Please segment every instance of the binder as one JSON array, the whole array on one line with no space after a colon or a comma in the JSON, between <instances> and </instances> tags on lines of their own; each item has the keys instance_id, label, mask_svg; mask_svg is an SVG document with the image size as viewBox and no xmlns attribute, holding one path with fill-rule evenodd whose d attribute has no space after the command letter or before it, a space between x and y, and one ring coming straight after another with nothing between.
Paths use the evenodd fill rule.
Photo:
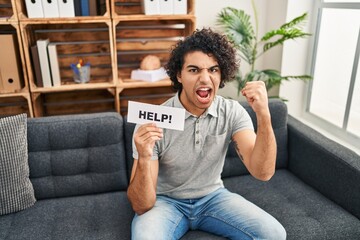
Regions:
<instances>
[{"instance_id":1,"label":"binder","mask_svg":"<svg viewBox=\"0 0 360 240\"><path fill-rule=\"evenodd\" d=\"M28 18L43 18L44 16L42 4L42 0L25 0L26 7L27 13Z\"/></svg>"},{"instance_id":2,"label":"binder","mask_svg":"<svg viewBox=\"0 0 360 240\"><path fill-rule=\"evenodd\" d=\"M52 87L52 83L50 69L48 58L47 49L47 47L49 43L49 39L39 39L41 40L37 40L37 45L39 57L41 73L42 74L43 86L46 87Z\"/></svg>"},{"instance_id":3,"label":"binder","mask_svg":"<svg viewBox=\"0 0 360 240\"><path fill-rule=\"evenodd\" d=\"M2 81L0 92L16 92L17 90L21 90L22 86L20 79L21 74L20 73L20 68L21 70L20 64L19 57L18 59L19 54L15 40L16 40L15 34L0 34L0 50L2 57L0 57L0 65L1 83Z\"/></svg>"},{"instance_id":4,"label":"binder","mask_svg":"<svg viewBox=\"0 0 360 240\"><path fill-rule=\"evenodd\" d=\"M48 46L48 54L50 65L51 74L53 86L60 86L61 84L60 70L59 67L57 50L56 45L55 43L49 43Z\"/></svg>"},{"instance_id":5,"label":"binder","mask_svg":"<svg viewBox=\"0 0 360 240\"><path fill-rule=\"evenodd\" d=\"M58 0L58 6L59 16L62 17L75 17L75 13L74 0Z\"/></svg>"},{"instance_id":6,"label":"binder","mask_svg":"<svg viewBox=\"0 0 360 240\"><path fill-rule=\"evenodd\" d=\"M31 46L31 51L32 63L33 69L35 73L35 82L38 88L39 87L43 87L43 84L41 72L40 63L38 51L37 45L33 45L35 46Z\"/></svg>"},{"instance_id":7,"label":"binder","mask_svg":"<svg viewBox=\"0 0 360 240\"><path fill-rule=\"evenodd\" d=\"M42 0L42 3L44 15L45 18L58 18L59 16L58 4L58 0Z\"/></svg>"},{"instance_id":8,"label":"binder","mask_svg":"<svg viewBox=\"0 0 360 240\"><path fill-rule=\"evenodd\" d=\"M187 0L173 0L173 8L174 14L187 14Z\"/></svg>"},{"instance_id":9,"label":"binder","mask_svg":"<svg viewBox=\"0 0 360 240\"><path fill-rule=\"evenodd\" d=\"M81 15L83 16L87 16L91 15L89 13L89 0L80 0L81 2Z\"/></svg>"},{"instance_id":10,"label":"binder","mask_svg":"<svg viewBox=\"0 0 360 240\"><path fill-rule=\"evenodd\" d=\"M92 1L90 0L89 3L89 15L92 16L97 16L98 14L98 6L97 8L98 4L97 1Z\"/></svg>"},{"instance_id":11,"label":"binder","mask_svg":"<svg viewBox=\"0 0 360 240\"><path fill-rule=\"evenodd\" d=\"M81 7L80 0L75 0L74 3L75 16L82 16L81 11Z\"/></svg>"},{"instance_id":12,"label":"binder","mask_svg":"<svg viewBox=\"0 0 360 240\"><path fill-rule=\"evenodd\" d=\"M173 0L159 0L159 2L160 14L165 15L169 15L174 13L173 8Z\"/></svg>"},{"instance_id":13,"label":"binder","mask_svg":"<svg viewBox=\"0 0 360 240\"><path fill-rule=\"evenodd\" d=\"M160 14L160 11L159 0L142 0L142 4L141 4L143 12L146 15L153 15Z\"/></svg>"},{"instance_id":14,"label":"binder","mask_svg":"<svg viewBox=\"0 0 360 240\"><path fill-rule=\"evenodd\" d=\"M103 15L105 14L107 10L106 7L106 1L104 0L98 0L97 3L97 15Z\"/></svg>"}]
</instances>

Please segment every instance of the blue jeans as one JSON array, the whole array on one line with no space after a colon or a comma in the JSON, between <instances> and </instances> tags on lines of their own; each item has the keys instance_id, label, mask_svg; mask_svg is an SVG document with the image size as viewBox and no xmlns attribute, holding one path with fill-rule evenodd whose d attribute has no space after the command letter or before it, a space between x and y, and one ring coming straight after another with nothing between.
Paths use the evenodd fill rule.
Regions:
<instances>
[{"instance_id":1,"label":"blue jeans","mask_svg":"<svg viewBox=\"0 0 360 240\"><path fill-rule=\"evenodd\" d=\"M189 230L200 230L231 239L270 239L279 240L286 239L286 232L282 225L273 217L258 207L237 194L230 192L224 188L221 188L216 191L202 198L196 199L174 199L164 196L158 196L155 205L151 210L141 215L135 215L132 224L132 239L135 240L156 240L179 239Z\"/></svg>"}]
</instances>

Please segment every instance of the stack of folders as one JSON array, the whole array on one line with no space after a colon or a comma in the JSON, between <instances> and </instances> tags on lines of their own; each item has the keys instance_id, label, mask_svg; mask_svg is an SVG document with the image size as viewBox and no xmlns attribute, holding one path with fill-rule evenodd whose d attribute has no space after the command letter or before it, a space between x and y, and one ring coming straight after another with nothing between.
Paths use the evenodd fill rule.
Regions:
<instances>
[{"instance_id":1,"label":"stack of folders","mask_svg":"<svg viewBox=\"0 0 360 240\"><path fill-rule=\"evenodd\" d=\"M158 14L162 15L183 14L187 14L187 0L142 0L141 3L142 9L144 14L149 15L154 15Z\"/></svg>"},{"instance_id":2,"label":"stack of folders","mask_svg":"<svg viewBox=\"0 0 360 240\"><path fill-rule=\"evenodd\" d=\"M57 18L81 16L95 16L100 15L104 13L105 0L50 0L25 0L26 7L28 18Z\"/></svg>"},{"instance_id":3,"label":"stack of folders","mask_svg":"<svg viewBox=\"0 0 360 240\"><path fill-rule=\"evenodd\" d=\"M33 68L35 75L35 82L38 87L48 87L59 86L61 85L61 81L59 64L56 43L50 43L48 39L41 39L37 40L37 44L31 47L32 63Z\"/></svg>"}]
</instances>

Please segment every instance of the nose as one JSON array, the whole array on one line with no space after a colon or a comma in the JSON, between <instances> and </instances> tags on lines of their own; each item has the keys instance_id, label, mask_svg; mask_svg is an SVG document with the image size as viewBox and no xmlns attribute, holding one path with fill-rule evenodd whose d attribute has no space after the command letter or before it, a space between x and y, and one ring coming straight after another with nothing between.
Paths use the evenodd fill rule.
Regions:
<instances>
[{"instance_id":1,"label":"nose","mask_svg":"<svg viewBox=\"0 0 360 240\"><path fill-rule=\"evenodd\" d=\"M209 70L208 68L203 68L199 71L201 71L200 74L200 79L203 83L204 82L210 81L211 77L211 73L210 75Z\"/></svg>"}]
</instances>

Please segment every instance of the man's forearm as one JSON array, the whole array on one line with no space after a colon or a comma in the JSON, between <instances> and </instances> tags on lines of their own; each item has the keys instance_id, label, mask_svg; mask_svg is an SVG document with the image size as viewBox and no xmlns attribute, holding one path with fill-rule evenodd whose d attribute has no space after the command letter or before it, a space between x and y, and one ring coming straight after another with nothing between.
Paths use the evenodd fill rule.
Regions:
<instances>
[{"instance_id":1,"label":"man's forearm","mask_svg":"<svg viewBox=\"0 0 360 240\"><path fill-rule=\"evenodd\" d=\"M261 180L266 181L270 179L273 175L275 171L276 159L276 154L277 150L276 141L271 123L271 119L270 114L262 116L257 116L257 135L255 144L251 158L250 162L252 166L251 167L253 170L253 175L257 178Z\"/></svg>"},{"instance_id":2,"label":"man's forearm","mask_svg":"<svg viewBox=\"0 0 360 240\"><path fill-rule=\"evenodd\" d=\"M128 197L134 211L139 215L140 215L151 209L154 205L156 200L156 188L152 178L151 165L151 161L145 161L137 160L135 164L136 164L136 171L132 180L131 181L127 191Z\"/></svg>"}]
</instances>

